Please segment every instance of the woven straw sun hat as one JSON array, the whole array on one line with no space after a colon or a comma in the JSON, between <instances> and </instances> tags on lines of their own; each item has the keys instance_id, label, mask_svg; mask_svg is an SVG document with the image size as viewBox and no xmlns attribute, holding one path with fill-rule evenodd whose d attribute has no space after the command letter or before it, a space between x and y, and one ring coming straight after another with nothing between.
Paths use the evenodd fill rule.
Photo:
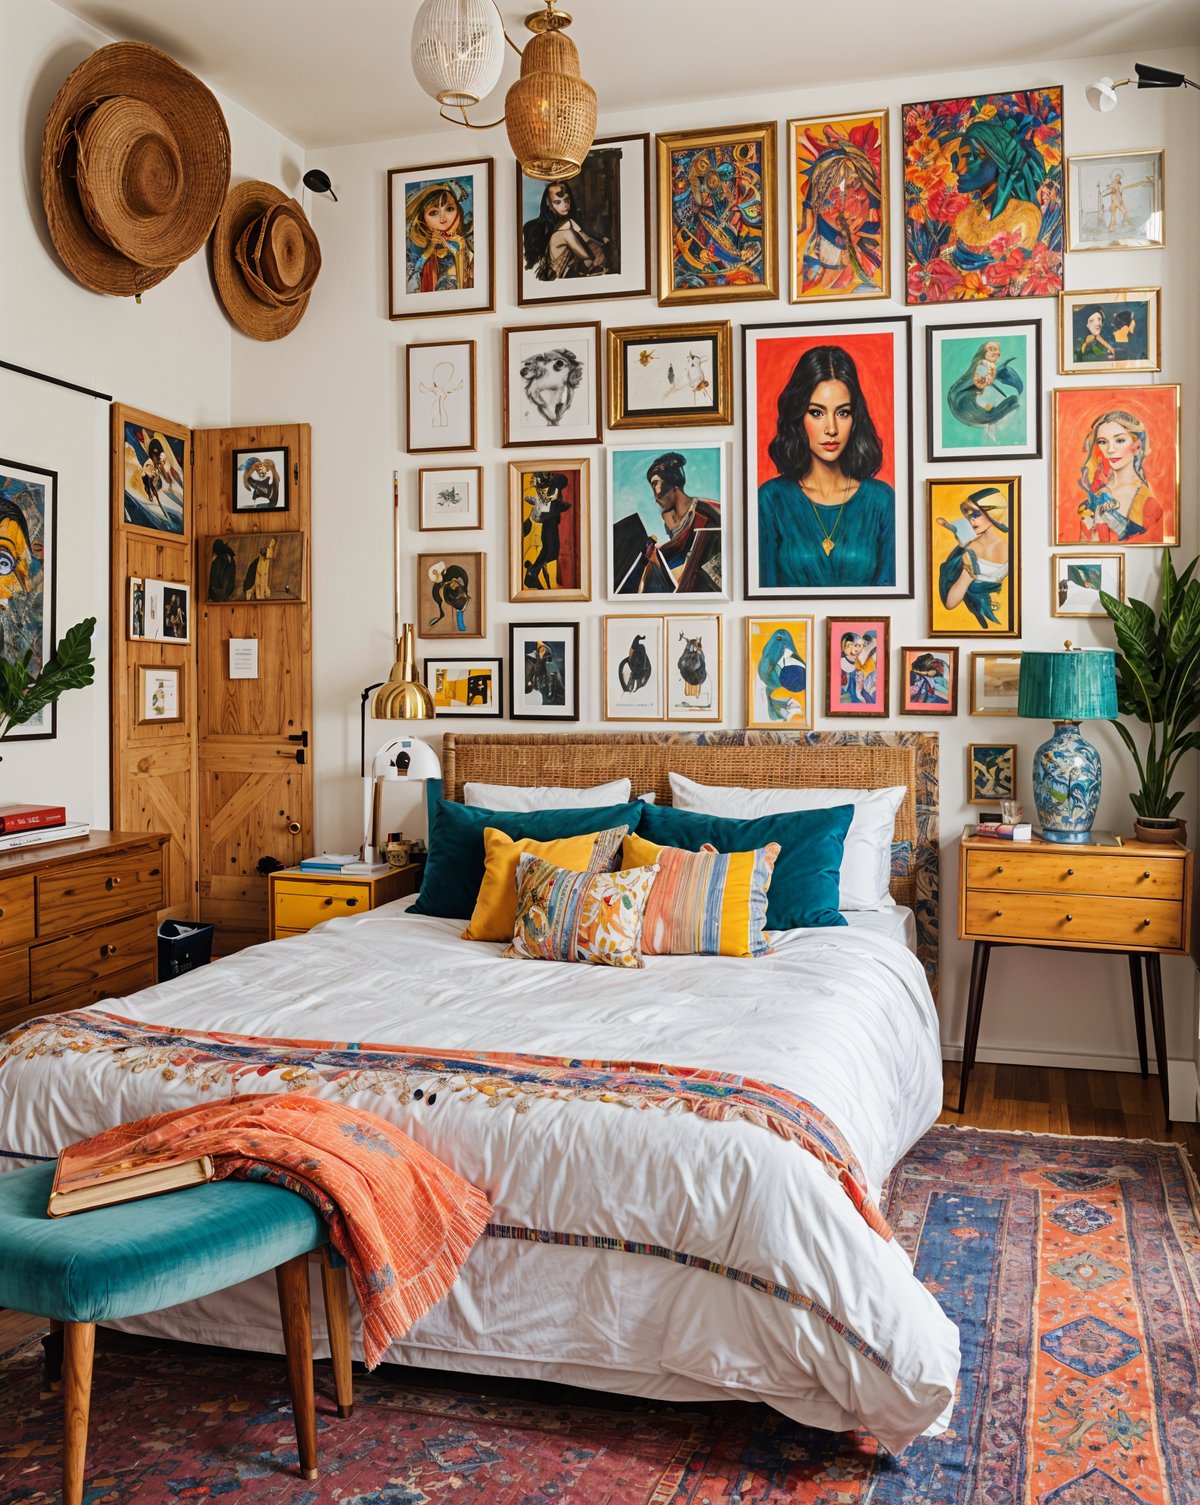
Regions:
<instances>
[{"instance_id":1,"label":"woven straw sun hat","mask_svg":"<svg viewBox=\"0 0 1200 1505\"><path fill-rule=\"evenodd\" d=\"M121 295L139 294L160 281L204 245L220 210L229 183L231 151L227 124L214 94L195 76L159 49L143 43L115 43L94 53L69 75L50 108L43 139L40 181L52 239L68 271L93 291Z\"/></svg>"},{"instance_id":2,"label":"woven straw sun hat","mask_svg":"<svg viewBox=\"0 0 1200 1505\"><path fill-rule=\"evenodd\" d=\"M236 185L228 193L212 236L213 271L219 295L233 323L249 336L263 341L281 338L294 329L303 316L322 261L318 240L300 205L275 186L259 180Z\"/></svg>"}]
</instances>

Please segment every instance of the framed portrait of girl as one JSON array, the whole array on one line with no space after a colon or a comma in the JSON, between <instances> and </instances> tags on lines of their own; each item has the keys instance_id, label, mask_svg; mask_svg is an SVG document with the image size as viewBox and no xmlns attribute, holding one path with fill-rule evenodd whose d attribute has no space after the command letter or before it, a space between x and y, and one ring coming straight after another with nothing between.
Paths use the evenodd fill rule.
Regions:
<instances>
[{"instance_id":1,"label":"framed portrait of girl","mask_svg":"<svg viewBox=\"0 0 1200 1505\"><path fill-rule=\"evenodd\" d=\"M1179 437L1180 389L1178 383L1158 386L1054 389L1054 542L1059 545L1158 546L1178 544L1180 442Z\"/></svg>"},{"instance_id":2,"label":"framed portrait of girl","mask_svg":"<svg viewBox=\"0 0 1200 1505\"><path fill-rule=\"evenodd\" d=\"M495 277L493 215L493 159L485 158L467 162L393 169L388 173L388 229L389 317L394 319L491 311L495 308Z\"/></svg>"},{"instance_id":3,"label":"framed portrait of girl","mask_svg":"<svg viewBox=\"0 0 1200 1505\"><path fill-rule=\"evenodd\" d=\"M796 119L788 121L791 207L791 303L889 296L889 206L887 110L883 109L849 116Z\"/></svg>"},{"instance_id":4,"label":"framed portrait of girl","mask_svg":"<svg viewBox=\"0 0 1200 1505\"><path fill-rule=\"evenodd\" d=\"M930 591L930 635L945 637L1020 637L1020 479L1007 478L932 480L928 482L928 539Z\"/></svg>"},{"instance_id":5,"label":"framed portrait of girl","mask_svg":"<svg viewBox=\"0 0 1200 1505\"><path fill-rule=\"evenodd\" d=\"M746 594L749 599L907 598L913 596L912 432L910 391L911 318L903 317L745 326L742 333L745 428L744 493L746 539Z\"/></svg>"}]
</instances>

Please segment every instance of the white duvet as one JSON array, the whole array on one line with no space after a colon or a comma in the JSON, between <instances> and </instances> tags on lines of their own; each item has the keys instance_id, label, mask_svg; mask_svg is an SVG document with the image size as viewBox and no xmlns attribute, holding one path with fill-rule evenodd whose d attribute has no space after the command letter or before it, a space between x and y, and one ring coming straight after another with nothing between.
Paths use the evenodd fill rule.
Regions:
<instances>
[{"instance_id":1,"label":"white duvet","mask_svg":"<svg viewBox=\"0 0 1200 1505\"><path fill-rule=\"evenodd\" d=\"M388 1352L393 1361L536 1378L667 1399L756 1398L807 1424L840 1431L862 1425L893 1452L948 1423L959 1362L957 1331L914 1275L899 1245L874 1234L818 1160L796 1144L750 1122L707 1120L678 1106L641 1109L589 1099L507 1098L450 1090L433 1070L419 1097L369 1073L314 1088L388 1117L489 1194L497 1223L533 1236L482 1238L449 1295ZM263 946L103 1007L104 1012L172 1028L298 1040L374 1042L443 1051L497 1051L708 1068L774 1083L811 1101L842 1129L876 1196L889 1169L938 1116L943 1092L936 1016L920 963L901 943L860 928L786 932L769 958L652 957L641 971L501 959L501 946L460 941L460 922L411 916L395 905ZM0 1065L0 1165L45 1155L104 1126L187 1104L206 1094L188 1072L165 1068L161 1055L20 1052ZM223 1346L282 1349L273 1280L269 1277L123 1326ZM241 1078L237 1091L272 1091L288 1084L278 1071ZM632 1243L633 1250L534 1240L549 1234Z\"/></svg>"}]
</instances>

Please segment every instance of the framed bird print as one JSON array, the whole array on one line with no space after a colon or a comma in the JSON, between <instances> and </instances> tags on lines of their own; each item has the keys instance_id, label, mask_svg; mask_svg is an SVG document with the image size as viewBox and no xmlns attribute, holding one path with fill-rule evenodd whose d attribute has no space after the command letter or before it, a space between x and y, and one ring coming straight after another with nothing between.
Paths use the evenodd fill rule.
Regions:
<instances>
[{"instance_id":1,"label":"framed bird print","mask_svg":"<svg viewBox=\"0 0 1200 1505\"><path fill-rule=\"evenodd\" d=\"M604 720L660 721L664 719L665 678L663 656L664 620L662 616L609 615L603 618L604 646Z\"/></svg>"},{"instance_id":2,"label":"framed bird print","mask_svg":"<svg viewBox=\"0 0 1200 1505\"><path fill-rule=\"evenodd\" d=\"M672 427L727 424L733 422L732 341L730 321L703 323L608 328L608 425L611 429Z\"/></svg>"},{"instance_id":3,"label":"framed bird print","mask_svg":"<svg viewBox=\"0 0 1200 1505\"><path fill-rule=\"evenodd\" d=\"M747 618L746 623L746 658L747 726L764 728L785 727L808 729L813 725L814 669L814 619L811 615L787 618Z\"/></svg>"}]
</instances>

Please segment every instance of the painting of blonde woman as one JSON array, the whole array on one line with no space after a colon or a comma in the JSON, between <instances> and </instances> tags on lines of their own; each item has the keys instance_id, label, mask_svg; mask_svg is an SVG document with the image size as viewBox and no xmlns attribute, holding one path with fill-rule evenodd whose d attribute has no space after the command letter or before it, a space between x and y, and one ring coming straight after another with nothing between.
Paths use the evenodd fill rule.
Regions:
<instances>
[{"instance_id":1,"label":"painting of blonde woman","mask_svg":"<svg viewBox=\"0 0 1200 1505\"><path fill-rule=\"evenodd\" d=\"M1015 476L997 479L928 481L928 544L930 564L930 635L1014 637L1020 635L1020 481Z\"/></svg>"},{"instance_id":2,"label":"painting of blonde woman","mask_svg":"<svg viewBox=\"0 0 1200 1505\"><path fill-rule=\"evenodd\" d=\"M1061 544L1140 546L1178 543L1179 481L1179 386L1167 384L1153 387L1058 389L1054 390L1055 542Z\"/></svg>"}]
</instances>

